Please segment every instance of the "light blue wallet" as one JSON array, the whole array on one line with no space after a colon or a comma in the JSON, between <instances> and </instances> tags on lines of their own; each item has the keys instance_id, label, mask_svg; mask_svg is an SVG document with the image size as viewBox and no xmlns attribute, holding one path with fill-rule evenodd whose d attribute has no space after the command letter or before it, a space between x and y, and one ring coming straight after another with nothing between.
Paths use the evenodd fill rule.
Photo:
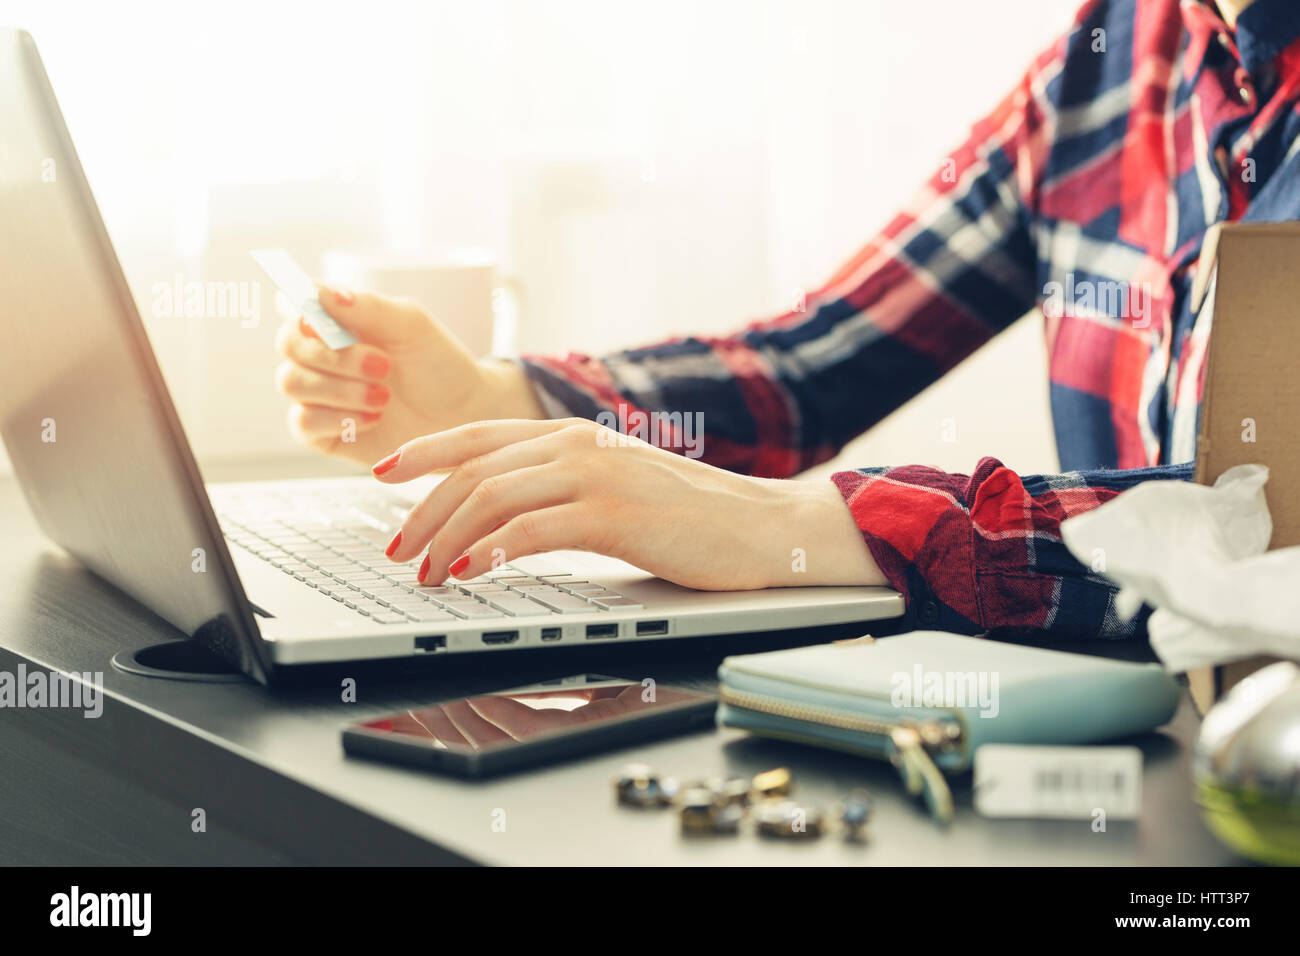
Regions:
<instances>
[{"instance_id":1,"label":"light blue wallet","mask_svg":"<svg viewBox=\"0 0 1300 956\"><path fill-rule=\"evenodd\" d=\"M1157 664L1138 664L925 630L877 640L869 637L821 645L725 658L720 667L718 723L760 734L889 760L899 769L908 792L923 797L936 819L950 819L953 799L944 775L969 769L976 749L984 743L1069 745L1095 742L1153 730L1173 717L1181 693L1175 679Z\"/></svg>"}]
</instances>

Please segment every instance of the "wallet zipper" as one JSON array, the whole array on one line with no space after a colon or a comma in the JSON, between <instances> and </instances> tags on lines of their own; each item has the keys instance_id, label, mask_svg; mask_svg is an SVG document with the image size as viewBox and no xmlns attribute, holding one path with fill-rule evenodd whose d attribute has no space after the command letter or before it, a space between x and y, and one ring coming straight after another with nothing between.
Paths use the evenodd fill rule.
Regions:
<instances>
[{"instance_id":1,"label":"wallet zipper","mask_svg":"<svg viewBox=\"0 0 1300 956\"><path fill-rule=\"evenodd\" d=\"M945 777L931 755L936 752L949 752L961 742L960 724L934 720L886 719L867 717L838 710L798 704L764 695L724 687L720 688L720 701L726 704L774 716L883 737L894 747L891 761L899 771L908 793L914 796L924 795L933 817L947 823L953 816L953 797Z\"/></svg>"}]
</instances>

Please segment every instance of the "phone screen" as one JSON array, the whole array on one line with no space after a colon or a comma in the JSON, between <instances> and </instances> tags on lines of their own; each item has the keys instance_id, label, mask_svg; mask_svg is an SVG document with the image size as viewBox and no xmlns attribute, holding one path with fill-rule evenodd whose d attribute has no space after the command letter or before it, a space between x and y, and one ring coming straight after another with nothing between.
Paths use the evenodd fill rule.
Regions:
<instances>
[{"instance_id":1,"label":"phone screen","mask_svg":"<svg viewBox=\"0 0 1300 956\"><path fill-rule=\"evenodd\" d=\"M443 752L484 753L550 737L578 734L712 704L713 698L684 689L660 686L651 681L633 681L596 675L577 675L546 683L485 695L467 697L391 714L383 718L358 724L356 728L371 735L388 735Z\"/></svg>"}]
</instances>

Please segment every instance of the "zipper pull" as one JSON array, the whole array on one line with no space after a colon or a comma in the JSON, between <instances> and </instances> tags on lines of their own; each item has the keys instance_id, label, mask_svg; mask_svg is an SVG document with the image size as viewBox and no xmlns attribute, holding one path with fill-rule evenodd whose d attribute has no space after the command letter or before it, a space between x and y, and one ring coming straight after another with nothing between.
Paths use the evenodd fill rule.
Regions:
<instances>
[{"instance_id":1,"label":"zipper pull","mask_svg":"<svg viewBox=\"0 0 1300 956\"><path fill-rule=\"evenodd\" d=\"M899 771L905 787L910 795L922 797L932 817L940 824L947 824L953 818L953 797L945 778L925 747L921 731L915 725L901 725L892 729L890 736L894 751L890 758Z\"/></svg>"}]
</instances>

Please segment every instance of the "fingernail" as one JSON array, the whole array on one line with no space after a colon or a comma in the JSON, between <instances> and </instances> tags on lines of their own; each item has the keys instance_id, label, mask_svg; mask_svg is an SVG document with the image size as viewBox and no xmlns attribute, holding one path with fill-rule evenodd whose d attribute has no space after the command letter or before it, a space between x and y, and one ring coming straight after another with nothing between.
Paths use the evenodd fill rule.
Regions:
<instances>
[{"instance_id":1,"label":"fingernail","mask_svg":"<svg viewBox=\"0 0 1300 956\"><path fill-rule=\"evenodd\" d=\"M417 578L420 583L425 583L425 578L430 568L431 560L430 556L426 554L420 567Z\"/></svg>"},{"instance_id":2,"label":"fingernail","mask_svg":"<svg viewBox=\"0 0 1300 956\"><path fill-rule=\"evenodd\" d=\"M400 457L400 451L388 456L375 464L372 468L372 473L378 476L386 473L392 469L397 463Z\"/></svg>"},{"instance_id":3,"label":"fingernail","mask_svg":"<svg viewBox=\"0 0 1300 956\"><path fill-rule=\"evenodd\" d=\"M391 558L398 548L402 538L402 533L400 529L392 539L388 545L385 551L386 556Z\"/></svg>"},{"instance_id":4,"label":"fingernail","mask_svg":"<svg viewBox=\"0 0 1300 956\"><path fill-rule=\"evenodd\" d=\"M330 286L323 286L322 290L331 294L338 305L349 306L355 304L355 295L349 289Z\"/></svg>"},{"instance_id":5,"label":"fingernail","mask_svg":"<svg viewBox=\"0 0 1300 956\"><path fill-rule=\"evenodd\" d=\"M362 360L361 367L363 374L371 378L382 379L388 376L390 368L390 362L387 356L381 354L371 353Z\"/></svg>"},{"instance_id":6,"label":"fingernail","mask_svg":"<svg viewBox=\"0 0 1300 956\"><path fill-rule=\"evenodd\" d=\"M298 321L298 325L300 333L309 338L319 339L320 337L316 331L309 325L304 317L300 317Z\"/></svg>"},{"instance_id":7,"label":"fingernail","mask_svg":"<svg viewBox=\"0 0 1300 956\"><path fill-rule=\"evenodd\" d=\"M372 383L367 387L365 400L368 405L379 406L386 404L389 400L390 396L390 390L385 386L378 383Z\"/></svg>"},{"instance_id":8,"label":"fingernail","mask_svg":"<svg viewBox=\"0 0 1300 956\"><path fill-rule=\"evenodd\" d=\"M468 554L464 554L454 561L447 570L450 577L457 577L466 570L470 562L470 558Z\"/></svg>"},{"instance_id":9,"label":"fingernail","mask_svg":"<svg viewBox=\"0 0 1300 956\"><path fill-rule=\"evenodd\" d=\"M379 420L382 416L382 414L378 412L361 412L361 417L364 422L374 422Z\"/></svg>"}]
</instances>

